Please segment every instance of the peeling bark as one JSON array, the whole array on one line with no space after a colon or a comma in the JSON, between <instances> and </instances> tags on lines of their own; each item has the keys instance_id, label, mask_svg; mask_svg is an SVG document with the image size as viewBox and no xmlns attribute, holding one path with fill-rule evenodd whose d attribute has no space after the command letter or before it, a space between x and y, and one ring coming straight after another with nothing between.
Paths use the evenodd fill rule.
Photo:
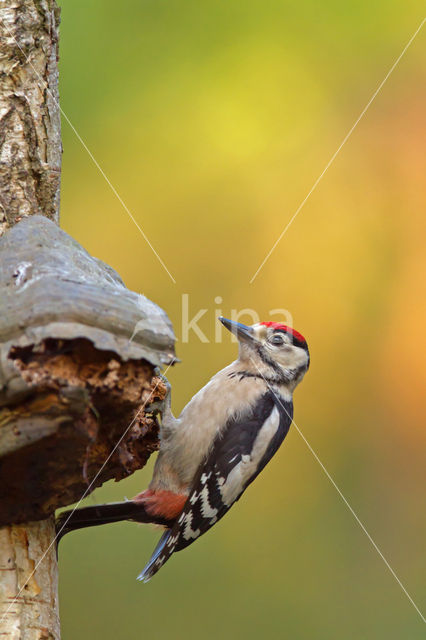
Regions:
<instances>
[{"instance_id":1,"label":"peeling bark","mask_svg":"<svg viewBox=\"0 0 426 640\"><path fill-rule=\"evenodd\" d=\"M0 0L0 235L25 216L41 214L57 222L59 218L59 200L61 157L60 119L58 85L58 31L60 11L54 0Z\"/></svg>"}]
</instances>

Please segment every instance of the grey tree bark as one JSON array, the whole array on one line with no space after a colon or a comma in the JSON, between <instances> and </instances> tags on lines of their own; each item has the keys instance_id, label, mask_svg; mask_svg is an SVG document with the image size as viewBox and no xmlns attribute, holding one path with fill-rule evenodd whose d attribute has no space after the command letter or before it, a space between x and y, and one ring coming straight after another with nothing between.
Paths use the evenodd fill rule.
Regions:
<instances>
[{"instance_id":1,"label":"grey tree bark","mask_svg":"<svg viewBox=\"0 0 426 640\"><path fill-rule=\"evenodd\" d=\"M58 100L58 41L59 9L54 0L0 0L0 235L24 217L39 213L57 222L59 218L59 201L61 154L60 114ZM0 528L0 635L11 640L56 640L60 638L57 589L57 569L54 520L52 516L47 520Z\"/></svg>"},{"instance_id":2,"label":"grey tree bark","mask_svg":"<svg viewBox=\"0 0 426 640\"><path fill-rule=\"evenodd\" d=\"M0 57L0 234L24 217L35 214L41 214L58 223L59 207L61 156L61 140L58 83L58 41L59 9L54 0L0 0L0 34L1 38Z\"/></svg>"}]
</instances>

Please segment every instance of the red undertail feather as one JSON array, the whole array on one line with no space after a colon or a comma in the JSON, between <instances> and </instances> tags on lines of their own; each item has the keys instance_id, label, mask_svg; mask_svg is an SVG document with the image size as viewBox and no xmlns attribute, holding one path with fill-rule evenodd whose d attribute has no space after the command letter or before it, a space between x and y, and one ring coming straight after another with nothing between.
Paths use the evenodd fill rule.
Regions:
<instances>
[{"instance_id":1,"label":"red undertail feather","mask_svg":"<svg viewBox=\"0 0 426 640\"><path fill-rule=\"evenodd\" d=\"M161 516L168 520L173 520L181 513L188 497L184 494L179 494L165 490L152 490L148 489L137 495L133 499L134 502L142 502L146 510L150 515L157 516Z\"/></svg>"}]
</instances>

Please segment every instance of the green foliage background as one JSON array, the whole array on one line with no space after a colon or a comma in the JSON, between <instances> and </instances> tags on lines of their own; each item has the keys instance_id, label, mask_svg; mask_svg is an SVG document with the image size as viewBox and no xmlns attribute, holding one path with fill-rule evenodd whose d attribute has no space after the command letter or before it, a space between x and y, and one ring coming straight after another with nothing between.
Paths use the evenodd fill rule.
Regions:
<instances>
[{"instance_id":1,"label":"green foliage background","mask_svg":"<svg viewBox=\"0 0 426 640\"><path fill-rule=\"evenodd\" d=\"M275 307L290 309L296 327L308 337L313 366L295 397L295 421L420 608L426 610L425 565L426 516L424 507L425 323L425 101L426 28L420 33L252 285L249 280L424 17L421 1L293 2L282 0L186 0L62 0L60 82L61 106L176 279L173 284L68 125L63 121L62 225L93 254L114 266L130 288L143 293L166 309L180 337L182 293L189 294L190 310L209 309L199 324L211 341L204 345L193 333L189 344L178 342L179 365L170 373L176 412L214 372L235 357L235 347L227 336L221 344L214 344L215 310L254 308L264 320ZM112 639L315 638L413 640L423 637L425 626L294 427L278 455L230 515L191 548L176 555L154 580L145 586L135 582L159 535L153 528L124 524L74 533L60 544L61 612L64 640ZM108 483L86 503L131 497L147 485L153 462L146 469L120 484Z\"/></svg>"}]
</instances>

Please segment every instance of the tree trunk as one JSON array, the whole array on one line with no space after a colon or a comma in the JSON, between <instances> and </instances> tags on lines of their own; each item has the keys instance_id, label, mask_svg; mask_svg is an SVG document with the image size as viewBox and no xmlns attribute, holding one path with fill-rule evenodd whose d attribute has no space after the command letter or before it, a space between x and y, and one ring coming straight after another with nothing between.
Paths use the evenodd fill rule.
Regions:
<instances>
[{"instance_id":1,"label":"tree trunk","mask_svg":"<svg viewBox=\"0 0 426 640\"><path fill-rule=\"evenodd\" d=\"M16 640L59 640L56 545L53 515L56 509L79 501L110 478L119 480L142 468L153 451L158 450L158 422L149 405L164 401L167 387L155 368L175 363L173 328L165 312L148 299L127 289L118 274L108 265L88 254L76 241L58 227L61 148L57 66L59 10L54 0L0 0L0 433L0 637ZM65 532L95 521L99 513L86 509L81 514L67 514L60 520ZM124 509L133 520L145 522L150 520L135 503L136 514L126 504L102 507L102 515L109 521Z\"/></svg>"},{"instance_id":2,"label":"tree trunk","mask_svg":"<svg viewBox=\"0 0 426 640\"><path fill-rule=\"evenodd\" d=\"M0 28L1 42L0 65L0 235L24 217L39 213L58 223L61 153L60 116L58 98L58 39L59 9L54 0L0 0ZM55 533L53 519L0 528L0 637L16 640L60 639L57 590L57 565L54 539Z\"/></svg>"},{"instance_id":3,"label":"tree trunk","mask_svg":"<svg viewBox=\"0 0 426 640\"><path fill-rule=\"evenodd\" d=\"M57 570L54 518L48 520L0 528L0 615L3 619L0 629L0 635L11 640L55 640L60 638L57 589Z\"/></svg>"},{"instance_id":4,"label":"tree trunk","mask_svg":"<svg viewBox=\"0 0 426 640\"><path fill-rule=\"evenodd\" d=\"M0 70L0 234L27 215L41 214L58 223L59 215L59 205L61 158L61 141L58 84L58 41L59 9L54 0L0 0L0 33L1 37Z\"/></svg>"}]
</instances>

